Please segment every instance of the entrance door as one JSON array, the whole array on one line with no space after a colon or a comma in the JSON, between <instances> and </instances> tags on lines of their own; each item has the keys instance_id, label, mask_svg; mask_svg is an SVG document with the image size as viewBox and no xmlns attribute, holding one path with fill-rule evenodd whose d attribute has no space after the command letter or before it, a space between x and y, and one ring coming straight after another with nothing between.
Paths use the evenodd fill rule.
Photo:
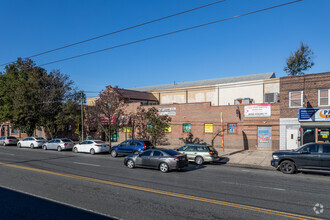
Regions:
<instances>
[{"instance_id":1,"label":"entrance door","mask_svg":"<svg viewBox=\"0 0 330 220\"><path fill-rule=\"evenodd\" d=\"M286 144L286 148L287 150L296 149L298 148L298 130L294 129L287 129L287 136L286 140L287 140Z\"/></svg>"},{"instance_id":2,"label":"entrance door","mask_svg":"<svg viewBox=\"0 0 330 220\"><path fill-rule=\"evenodd\" d=\"M272 127L263 127L259 126L258 129L258 148L271 148L272 146Z\"/></svg>"}]
</instances>

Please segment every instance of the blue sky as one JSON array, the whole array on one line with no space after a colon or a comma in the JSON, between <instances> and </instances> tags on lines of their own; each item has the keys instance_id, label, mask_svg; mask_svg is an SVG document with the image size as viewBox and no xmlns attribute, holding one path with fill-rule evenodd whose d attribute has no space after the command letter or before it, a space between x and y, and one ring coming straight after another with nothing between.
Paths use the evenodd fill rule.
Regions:
<instances>
[{"instance_id":1,"label":"blue sky","mask_svg":"<svg viewBox=\"0 0 330 220\"><path fill-rule=\"evenodd\" d=\"M284 76L283 68L287 57L298 47L301 41L307 43L315 53L314 61L316 65L306 73L330 72L329 62L330 40L329 16L330 0L305 0L295 4L204 27L149 41L50 65L44 66L48 71L58 69L69 75L78 88L90 91L100 91L107 85L117 85L122 88L130 88L153 85L244 75L271 72L275 72L277 76ZM1 30L0 39L0 64L12 61L19 57L24 57L96 36L213 2L209 0L89 0L25 1L21 0L1 0L0 5L1 10L0 17ZM35 63L40 64L152 36L256 10L278 4L289 2L289 0L226 0L225 2L139 28L131 30L35 58Z\"/></svg>"}]
</instances>

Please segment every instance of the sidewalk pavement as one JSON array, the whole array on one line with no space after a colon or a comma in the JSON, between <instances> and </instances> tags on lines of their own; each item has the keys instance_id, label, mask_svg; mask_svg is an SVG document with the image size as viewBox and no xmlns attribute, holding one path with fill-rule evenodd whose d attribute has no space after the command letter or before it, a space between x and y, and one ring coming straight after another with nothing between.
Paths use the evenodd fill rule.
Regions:
<instances>
[{"instance_id":1,"label":"sidewalk pavement","mask_svg":"<svg viewBox=\"0 0 330 220\"><path fill-rule=\"evenodd\" d=\"M236 166L252 167L256 168L269 169L273 169L273 168L270 164L270 162L272 158L272 151L260 150L253 150L231 149L225 149L224 151L221 149L217 149L218 152L220 157L221 157L220 162L226 164Z\"/></svg>"}]
</instances>

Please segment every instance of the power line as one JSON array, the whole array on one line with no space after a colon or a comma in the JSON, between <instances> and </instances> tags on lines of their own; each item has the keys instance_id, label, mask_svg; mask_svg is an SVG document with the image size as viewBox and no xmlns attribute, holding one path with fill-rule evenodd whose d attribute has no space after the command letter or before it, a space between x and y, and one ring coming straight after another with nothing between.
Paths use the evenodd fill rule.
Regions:
<instances>
[{"instance_id":1,"label":"power line","mask_svg":"<svg viewBox=\"0 0 330 220\"><path fill-rule=\"evenodd\" d=\"M27 57L28 58L36 57L39 56L56 51L70 47L84 43L101 38L111 35L115 34L129 30L149 24L157 22L163 20L173 17L190 12L207 7L213 5L220 3L225 1L226 0L221 0L208 4L204 5L194 8L184 11L170 15L160 18L146 22L132 26L122 29L108 33L91 38L85 40L70 44L57 48L53 49L43 52ZM16 61L11 61L13 62L8 62L0 65L1 66L3 66L14 62Z\"/></svg>"},{"instance_id":2,"label":"power line","mask_svg":"<svg viewBox=\"0 0 330 220\"><path fill-rule=\"evenodd\" d=\"M111 50L117 48L134 44L146 41L153 39L162 37L174 34L181 32L198 28L217 23L237 18L257 13L276 8L284 6L302 1L303 0L295 0L297 1L293 1L286 3L270 7L254 11L238 15L210 22L199 25L186 28L167 33L154 36L135 41L130 42L118 45L103 49L90 52L70 57L50 62L39 65L39 66L43 66L56 63L81 57L105 51L107 50Z\"/></svg>"}]
</instances>

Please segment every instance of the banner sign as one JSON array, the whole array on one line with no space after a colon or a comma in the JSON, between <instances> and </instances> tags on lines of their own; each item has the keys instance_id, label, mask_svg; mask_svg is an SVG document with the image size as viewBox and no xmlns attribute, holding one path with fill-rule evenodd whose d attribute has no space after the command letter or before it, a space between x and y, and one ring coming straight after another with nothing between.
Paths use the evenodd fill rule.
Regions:
<instances>
[{"instance_id":1,"label":"banner sign","mask_svg":"<svg viewBox=\"0 0 330 220\"><path fill-rule=\"evenodd\" d=\"M213 133L213 124L205 124L204 127L205 133Z\"/></svg>"},{"instance_id":2,"label":"banner sign","mask_svg":"<svg viewBox=\"0 0 330 220\"><path fill-rule=\"evenodd\" d=\"M247 117L270 117L271 115L271 104L262 104L258 105L245 105L244 108L244 116Z\"/></svg>"},{"instance_id":3,"label":"banner sign","mask_svg":"<svg viewBox=\"0 0 330 220\"><path fill-rule=\"evenodd\" d=\"M326 108L322 109L318 108L302 108L304 109L299 109L299 115L298 117L299 121L306 122L318 122L322 121L326 122L326 121L330 122L330 108Z\"/></svg>"},{"instance_id":4,"label":"banner sign","mask_svg":"<svg viewBox=\"0 0 330 220\"><path fill-rule=\"evenodd\" d=\"M159 115L164 115L175 116L176 114L176 109L175 107L173 108L159 108L158 111Z\"/></svg>"}]
</instances>

